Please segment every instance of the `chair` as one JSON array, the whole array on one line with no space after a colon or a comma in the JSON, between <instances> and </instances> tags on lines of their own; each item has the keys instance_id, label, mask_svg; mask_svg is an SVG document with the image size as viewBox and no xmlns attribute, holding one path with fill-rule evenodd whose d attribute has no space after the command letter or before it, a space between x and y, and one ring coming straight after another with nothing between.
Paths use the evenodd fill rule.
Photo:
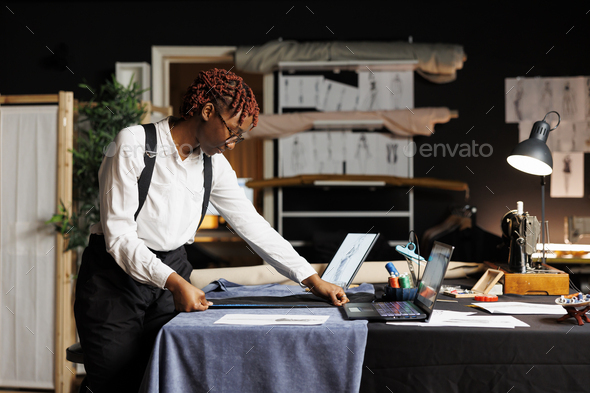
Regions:
<instances>
[{"instance_id":1,"label":"chair","mask_svg":"<svg viewBox=\"0 0 590 393\"><path fill-rule=\"evenodd\" d=\"M80 343L77 343L72 345L66 349L66 359L71 362L75 363L84 364L84 355L83 350ZM87 393L88 389L87 388L87 382L85 377L82 382L80 386L79 393Z\"/></svg>"}]
</instances>

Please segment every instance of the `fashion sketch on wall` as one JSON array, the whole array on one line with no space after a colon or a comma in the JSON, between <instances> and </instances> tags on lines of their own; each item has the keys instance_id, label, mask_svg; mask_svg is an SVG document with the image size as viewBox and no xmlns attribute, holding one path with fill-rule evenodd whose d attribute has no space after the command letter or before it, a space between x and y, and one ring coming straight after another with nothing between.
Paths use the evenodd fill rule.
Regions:
<instances>
[{"instance_id":1,"label":"fashion sketch on wall","mask_svg":"<svg viewBox=\"0 0 590 393\"><path fill-rule=\"evenodd\" d=\"M519 141L521 142L529 138L534 122L542 120L548 112L555 111L559 113L561 121L557 129L549 133L547 144L552 153L554 162L554 170L551 176L551 197L583 197L583 191L584 153L590 152L590 77L556 77L544 78L536 77L534 78L509 78L505 79L506 103L505 109L506 123L519 123ZM552 129L557 124L558 118L556 114L549 114L545 120L550 123Z\"/></svg>"},{"instance_id":2,"label":"fashion sketch on wall","mask_svg":"<svg viewBox=\"0 0 590 393\"><path fill-rule=\"evenodd\" d=\"M316 131L314 132L303 132L287 137L279 139L279 150L281 158L279 162L279 175L282 177L289 177L307 174L343 174L343 166L347 133L340 131Z\"/></svg>"},{"instance_id":3,"label":"fashion sketch on wall","mask_svg":"<svg viewBox=\"0 0 590 393\"><path fill-rule=\"evenodd\" d=\"M327 112L328 111L351 111L358 110L359 96L359 91L357 87L348 85L343 83L327 79L324 79L323 83L320 87L322 94L323 100L318 108L319 110Z\"/></svg>"},{"instance_id":4,"label":"fashion sketch on wall","mask_svg":"<svg viewBox=\"0 0 590 393\"><path fill-rule=\"evenodd\" d=\"M550 192L551 198L580 198L584 196L584 153L579 152L569 153L562 153L558 152L553 154L554 167L551 177Z\"/></svg>"},{"instance_id":5,"label":"fashion sketch on wall","mask_svg":"<svg viewBox=\"0 0 590 393\"><path fill-rule=\"evenodd\" d=\"M560 114L562 121L584 121L588 116L590 110L582 110L582 108L588 108L590 97L589 77L575 77L527 78L520 77L516 78L505 78L505 117L507 123L518 123L522 121L535 121L542 120L547 112L556 111Z\"/></svg>"},{"instance_id":6,"label":"fashion sketch on wall","mask_svg":"<svg viewBox=\"0 0 590 393\"><path fill-rule=\"evenodd\" d=\"M279 139L280 164L279 169L279 176L288 177L306 174L319 174L384 175L404 177L409 177L410 171L408 158L403 153L404 149L410 144L412 138L395 137L375 132L329 131L313 131L299 133L291 136Z\"/></svg>"},{"instance_id":7,"label":"fashion sketch on wall","mask_svg":"<svg viewBox=\"0 0 590 393\"><path fill-rule=\"evenodd\" d=\"M360 104L359 109L365 111L386 110L412 108L414 104L413 91L413 76L411 71L396 72L384 71L378 71L372 72L367 70L359 72L359 86Z\"/></svg>"},{"instance_id":8,"label":"fashion sketch on wall","mask_svg":"<svg viewBox=\"0 0 590 393\"><path fill-rule=\"evenodd\" d=\"M280 105L283 107L296 108L318 108L321 100L321 88L324 78L320 76L284 76L282 79L282 84L281 93L279 97L281 101Z\"/></svg>"}]
</instances>

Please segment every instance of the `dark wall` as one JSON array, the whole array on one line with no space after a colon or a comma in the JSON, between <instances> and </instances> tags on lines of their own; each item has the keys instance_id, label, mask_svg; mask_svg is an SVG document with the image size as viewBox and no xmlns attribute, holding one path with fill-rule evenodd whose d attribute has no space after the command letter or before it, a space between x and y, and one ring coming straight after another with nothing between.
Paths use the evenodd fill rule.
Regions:
<instances>
[{"instance_id":1,"label":"dark wall","mask_svg":"<svg viewBox=\"0 0 590 393\"><path fill-rule=\"evenodd\" d=\"M41 3L23 1L6 3L0 10L1 55L0 94L47 94L62 90L72 90L81 101L90 97L90 92L76 86L85 79L93 86L97 86L114 71L114 62L151 62L151 45L258 45L279 37L298 40L407 40L410 35L416 43L444 42L463 45L468 58L456 81L442 85L433 84L415 75L415 107L446 106L459 112L459 118L437 127L434 136L416 138L416 143L489 144L494 148L491 157L415 157L415 175L467 181L471 189L470 204L478 207L477 223L488 231L500 234L499 221L508 208L515 208L517 199L525 201L525 210L541 218L539 178L519 173L507 164L505 158L518 141L518 126L504 122L504 78L520 76L574 76L590 74L590 54L588 42L590 35L590 6L575 2L536 2L533 7L516 3L472 3L464 6L440 2L434 5L423 2L323 2L319 3L267 2L63 2ZM450 205L465 202L462 193L416 189L416 228L419 233L445 219ZM563 217L567 215L590 215L590 203L587 196L581 199L547 199L547 210L551 240L560 242L563 238Z\"/></svg>"}]
</instances>

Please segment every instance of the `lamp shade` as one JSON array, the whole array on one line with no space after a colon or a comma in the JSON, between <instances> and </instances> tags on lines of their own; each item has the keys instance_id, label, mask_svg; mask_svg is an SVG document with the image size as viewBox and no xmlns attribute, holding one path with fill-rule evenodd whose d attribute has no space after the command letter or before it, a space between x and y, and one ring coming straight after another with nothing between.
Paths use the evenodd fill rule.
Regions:
<instances>
[{"instance_id":1,"label":"lamp shade","mask_svg":"<svg viewBox=\"0 0 590 393\"><path fill-rule=\"evenodd\" d=\"M543 176L552 174L553 168L553 162L551 152L546 143L537 139L528 139L518 144L507 159L508 163L515 168L526 173Z\"/></svg>"},{"instance_id":2,"label":"lamp shade","mask_svg":"<svg viewBox=\"0 0 590 393\"><path fill-rule=\"evenodd\" d=\"M549 112L543 120L535 122L532 128L530 135L528 139L518 144L507 158L508 163L515 168L525 173L542 176L550 175L553 170L553 162L551 152L546 143L550 132L558 126L550 130L550 125L544 120L549 113L555 113L559 116L558 112Z\"/></svg>"}]
</instances>

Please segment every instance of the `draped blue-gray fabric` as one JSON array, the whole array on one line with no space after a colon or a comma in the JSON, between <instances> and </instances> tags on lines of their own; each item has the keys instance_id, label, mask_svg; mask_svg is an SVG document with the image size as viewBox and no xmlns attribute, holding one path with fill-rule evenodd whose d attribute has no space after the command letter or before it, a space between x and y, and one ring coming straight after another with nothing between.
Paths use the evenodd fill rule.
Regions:
<instances>
[{"instance_id":1,"label":"draped blue-gray fabric","mask_svg":"<svg viewBox=\"0 0 590 393\"><path fill-rule=\"evenodd\" d=\"M267 392L359 392L367 333L367 321L347 321L341 307L321 308L239 309L211 309L204 312L181 313L162 328L157 338L141 389L141 393L218 392L262 393ZM214 325L224 314L250 314L329 315L328 319L323 325L307 326L272 326ZM231 291L249 292L248 288L231 287ZM258 288L258 295L266 295L270 292Z\"/></svg>"},{"instance_id":2,"label":"draped blue-gray fabric","mask_svg":"<svg viewBox=\"0 0 590 393\"><path fill-rule=\"evenodd\" d=\"M301 287L292 285L268 284L262 285L246 286L234 283L222 278L212 282L202 289L206 294L207 300L216 299L259 296L285 297L287 296L311 294ZM371 284L363 283L357 287L347 290L346 294L361 293L370 293L374 294L374 286Z\"/></svg>"}]
</instances>

